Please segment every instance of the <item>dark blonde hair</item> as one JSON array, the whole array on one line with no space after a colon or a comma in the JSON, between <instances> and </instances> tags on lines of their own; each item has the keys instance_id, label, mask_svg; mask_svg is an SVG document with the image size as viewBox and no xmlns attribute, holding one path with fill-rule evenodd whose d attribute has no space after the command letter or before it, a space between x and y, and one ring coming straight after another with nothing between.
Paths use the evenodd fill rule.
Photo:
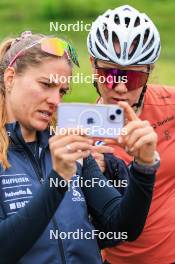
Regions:
<instances>
[{"instance_id":1,"label":"dark blonde hair","mask_svg":"<svg viewBox=\"0 0 175 264\"><path fill-rule=\"evenodd\" d=\"M4 73L10 63L15 56L18 52L43 38L47 36L40 34L33 34L30 32L25 32L21 34L21 36L15 39L10 38L2 42L0 46L0 161L4 170L10 167L7 157L7 153L9 145L9 138L6 130L5 125L7 121L7 114L5 102L5 94ZM42 63L44 59L55 58L55 56L42 51L39 45L35 45L30 49L25 50L25 56L22 56L14 62L13 66L17 74L21 74L26 70L28 66L34 66L38 65ZM55 126L55 116L54 115L49 125ZM68 61L69 65L72 62ZM65 55L65 59L68 59Z\"/></svg>"}]
</instances>

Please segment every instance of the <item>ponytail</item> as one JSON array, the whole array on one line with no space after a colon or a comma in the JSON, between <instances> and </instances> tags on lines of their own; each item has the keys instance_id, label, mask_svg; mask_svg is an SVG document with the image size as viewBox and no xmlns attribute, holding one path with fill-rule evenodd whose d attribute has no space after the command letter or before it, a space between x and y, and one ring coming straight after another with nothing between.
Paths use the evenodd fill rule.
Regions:
<instances>
[{"instance_id":1,"label":"ponytail","mask_svg":"<svg viewBox=\"0 0 175 264\"><path fill-rule=\"evenodd\" d=\"M6 63L3 62L4 60L5 55L10 48L12 43L14 40L15 39L11 39L4 41L0 46L0 162L4 170L10 167L10 165L7 158L7 153L9 144L9 140L5 126L7 117L6 111L5 100L5 96L4 77L4 72L6 68Z\"/></svg>"}]
</instances>

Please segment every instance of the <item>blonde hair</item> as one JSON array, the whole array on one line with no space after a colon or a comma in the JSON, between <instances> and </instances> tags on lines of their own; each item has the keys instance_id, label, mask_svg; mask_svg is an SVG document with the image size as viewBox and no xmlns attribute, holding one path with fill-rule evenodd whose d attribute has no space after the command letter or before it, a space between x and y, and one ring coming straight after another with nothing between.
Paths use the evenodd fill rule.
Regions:
<instances>
[{"instance_id":1,"label":"blonde hair","mask_svg":"<svg viewBox=\"0 0 175 264\"><path fill-rule=\"evenodd\" d=\"M8 169L10 166L7 156L9 144L9 138L5 126L7 122L7 114L5 102L5 90L4 77L4 73L10 63L17 53L24 48L27 47L33 43L38 40L38 41L42 38L47 36L40 34L33 34L30 32L23 32L21 36L15 39L11 38L4 41L0 46L0 161L3 169ZM38 44L33 47L25 51L25 56L21 56L19 60L18 58L13 65L16 73L20 74L25 71L28 66L35 66L42 63L43 59L48 59L56 56L43 52ZM54 115L49 125L55 126L55 116ZM66 56L64 57L68 60ZM70 62L69 60L69 64L71 64Z\"/></svg>"}]
</instances>

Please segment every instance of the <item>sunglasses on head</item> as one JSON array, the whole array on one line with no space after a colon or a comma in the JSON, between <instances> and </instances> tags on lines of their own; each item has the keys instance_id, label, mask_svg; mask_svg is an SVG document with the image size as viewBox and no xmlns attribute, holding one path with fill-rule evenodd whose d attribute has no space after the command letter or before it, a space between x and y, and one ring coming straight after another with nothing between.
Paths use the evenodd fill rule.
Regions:
<instances>
[{"instance_id":1,"label":"sunglasses on head","mask_svg":"<svg viewBox=\"0 0 175 264\"><path fill-rule=\"evenodd\" d=\"M116 87L119 83L123 82L126 86L129 92L130 91L131 91L139 88L144 86L147 82L149 75L150 71L150 67L148 65L148 71L146 72L134 70L123 70L115 68L106 68L100 67L97 65L97 61L95 59L95 67L100 78L102 75L105 84L108 89L112 89Z\"/></svg>"},{"instance_id":2,"label":"sunglasses on head","mask_svg":"<svg viewBox=\"0 0 175 264\"><path fill-rule=\"evenodd\" d=\"M65 53L66 53L69 59L71 59L72 62L79 67L78 57L76 52L75 50L70 44L63 40L58 38L53 38L45 37L47 38L43 38L40 40L35 42L19 51L12 60L9 64L8 68L9 67L13 66L13 65L18 58L25 55L25 51L35 46L35 45L40 44L41 48L41 50L49 54L62 57Z\"/></svg>"}]
</instances>

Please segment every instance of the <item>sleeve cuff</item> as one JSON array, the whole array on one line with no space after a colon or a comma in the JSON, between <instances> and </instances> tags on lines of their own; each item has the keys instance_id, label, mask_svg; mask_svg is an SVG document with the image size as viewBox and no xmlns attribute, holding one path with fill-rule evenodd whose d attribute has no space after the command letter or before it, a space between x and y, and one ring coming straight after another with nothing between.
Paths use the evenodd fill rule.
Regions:
<instances>
[{"instance_id":1,"label":"sleeve cuff","mask_svg":"<svg viewBox=\"0 0 175 264\"><path fill-rule=\"evenodd\" d=\"M137 162L135 159L132 163L133 168L138 172L140 173L147 174L155 174L158 169L160 166L160 160L157 160L154 164L150 166L138 163Z\"/></svg>"},{"instance_id":2,"label":"sleeve cuff","mask_svg":"<svg viewBox=\"0 0 175 264\"><path fill-rule=\"evenodd\" d=\"M68 189L68 182L62 177L54 170L50 170L52 171L50 172L49 177L50 187L55 187L58 192L64 194Z\"/></svg>"}]
</instances>

